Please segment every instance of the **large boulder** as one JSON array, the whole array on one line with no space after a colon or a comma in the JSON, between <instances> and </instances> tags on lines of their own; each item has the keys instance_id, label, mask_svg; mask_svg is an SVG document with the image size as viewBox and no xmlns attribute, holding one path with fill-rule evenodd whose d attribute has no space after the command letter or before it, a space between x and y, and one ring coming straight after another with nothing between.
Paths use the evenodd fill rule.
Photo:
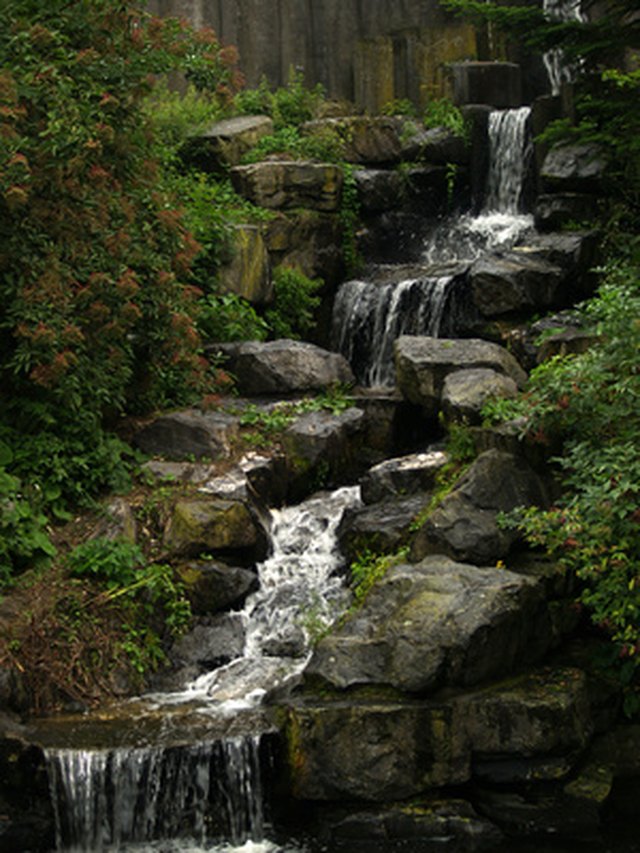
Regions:
<instances>
[{"instance_id":1,"label":"large boulder","mask_svg":"<svg viewBox=\"0 0 640 853\"><path fill-rule=\"evenodd\" d=\"M597 196L587 193L561 192L540 194L536 201L534 216L536 229L540 231L554 231L571 223L589 221L593 220L597 210Z\"/></svg>"},{"instance_id":2,"label":"large boulder","mask_svg":"<svg viewBox=\"0 0 640 853\"><path fill-rule=\"evenodd\" d=\"M437 127L428 129L420 128L403 142L403 159L410 160L419 160L420 162L444 166L451 164L464 165L468 163L470 158L470 148L466 141L463 137L444 127Z\"/></svg>"},{"instance_id":3,"label":"large boulder","mask_svg":"<svg viewBox=\"0 0 640 853\"><path fill-rule=\"evenodd\" d=\"M349 384L353 382L353 375L346 359L341 355L327 351L313 344L285 339L281 339L265 343L252 341L224 348L229 358L227 366L236 379L239 392L250 396L265 395L286 395L298 392L325 389L336 384Z\"/></svg>"},{"instance_id":4,"label":"large boulder","mask_svg":"<svg viewBox=\"0 0 640 853\"><path fill-rule=\"evenodd\" d=\"M515 783L559 779L576 766L593 732L584 673L574 668L543 669L479 690L430 701L352 693L346 702L344 696L328 694L323 700L306 694L289 702L287 734L294 795L300 798L322 800L354 798L376 802L415 796L434 788L460 784L471 780Z\"/></svg>"},{"instance_id":5,"label":"large boulder","mask_svg":"<svg viewBox=\"0 0 640 853\"><path fill-rule=\"evenodd\" d=\"M343 173L340 167L335 165L301 161L264 161L254 164L234 167L231 171L231 179L235 190L241 195L260 207L283 210L301 207L327 212L339 211L343 181Z\"/></svg>"},{"instance_id":6,"label":"large boulder","mask_svg":"<svg viewBox=\"0 0 640 853\"><path fill-rule=\"evenodd\" d=\"M382 169L357 169L353 174L357 190L360 209L363 214L375 213L400 207L405 199L405 183L402 175L397 171Z\"/></svg>"},{"instance_id":7,"label":"large boulder","mask_svg":"<svg viewBox=\"0 0 640 853\"><path fill-rule=\"evenodd\" d=\"M219 411L204 412L196 409L189 409L167 414L156 419L138 431L134 438L135 445L148 454L165 456L174 460L181 460L206 457L214 459L228 454L239 430L238 420L235 416Z\"/></svg>"},{"instance_id":8,"label":"large boulder","mask_svg":"<svg viewBox=\"0 0 640 853\"><path fill-rule=\"evenodd\" d=\"M182 159L205 172L217 172L239 164L243 156L263 137L273 133L273 123L270 117L262 115L255 116L241 116L220 121L193 135L185 142L180 151Z\"/></svg>"},{"instance_id":9,"label":"large boulder","mask_svg":"<svg viewBox=\"0 0 640 853\"><path fill-rule=\"evenodd\" d=\"M385 460L368 470L360 481L362 499L367 505L388 499L429 491L435 486L437 475L448 462L448 455L439 449Z\"/></svg>"},{"instance_id":10,"label":"large boulder","mask_svg":"<svg viewBox=\"0 0 640 853\"><path fill-rule=\"evenodd\" d=\"M450 373L460 370L474 368L489 368L512 378L520 388L524 385L526 374L512 355L505 349L494 343L477 339L451 339L411 336L400 336L395 343L396 382L404 397L411 402L421 405L428 413L435 414L439 409L444 381Z\"/></svg>"},{"instance_id":11,"label":"large boulder","mask_svg":"<svg viewBox=\"0 0 640 853\"><path fill-rule=\"evenodd\" d=\"M187 499L177 502L164 532L164 545L172 555L197 556L203 553L211 553L220 555L229 554L242 561L251 563L264 558L267 552L267 538L264 528L243 502L220 499Z\"/></svg>"},{"instance_id":12,"label":"large boulder","mask_svg":"<svg viewBox=\"0 0 640 853\"><path fill-rule=\"evenodd\" d=\"M538 659L549 646L549 620L540 582L502 569L457 563L444 556L432 556L414 565L402 564L391 567L383 579L375 585L360 608L348 616L339 627L318 643L306 672L337 688L367 684L388 685L407 692L424 695L443 685L471 685L509 672L527 661Z\"/></svg>"},{"instance_id":13,"label":"large boulder","mask_svg":"<svg viewBox=\"0 0 640 853\"><path fill-rule=\"evenodd\" d=\"M538 474L521 458L495 450L488 450L480 455L455 487L431 513L417 532L411 544L411 559L418 561L431 554L447 554L453 558L483 565L505 558L518 536L516 531L501 527L498 522L499 513L521 506L546 506L549 498L547 488Z\"/></svg>"}]
</instances>

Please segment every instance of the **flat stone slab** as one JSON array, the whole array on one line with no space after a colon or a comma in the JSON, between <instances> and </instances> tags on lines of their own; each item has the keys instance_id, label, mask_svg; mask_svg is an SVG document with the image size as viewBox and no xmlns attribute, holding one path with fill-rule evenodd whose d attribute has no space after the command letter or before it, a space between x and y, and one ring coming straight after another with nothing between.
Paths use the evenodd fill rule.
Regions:
<instances>
[{"instance_id":1,"label":"flat stone slab","mask_svg":"<svg viewBox=\"0 0 640 853\"><path fill-rule=\"evenodd\" d=\"M226 167L238 165L245 154L263 137L273 133L273 122L270 117L262 115L255 116L241 116L214 123L204 130L192 135L181 148L180 155L183 159L203 170L216 172Z\"/></svg>"},{"instance_id":2,"label":"flat stone slab","mask_svg":"<svg viewBox=\"0 0 640 853\"><path fill-rule=\"evenodd\" d=\"M492 317L507 314L548 308L561 302L561 287L565 277L561 268L539 257L532 257L514 251L498 256L491 256L480 259L473 264L469 274L474 304L485 316Z\"/></svg>"}]
</instances>

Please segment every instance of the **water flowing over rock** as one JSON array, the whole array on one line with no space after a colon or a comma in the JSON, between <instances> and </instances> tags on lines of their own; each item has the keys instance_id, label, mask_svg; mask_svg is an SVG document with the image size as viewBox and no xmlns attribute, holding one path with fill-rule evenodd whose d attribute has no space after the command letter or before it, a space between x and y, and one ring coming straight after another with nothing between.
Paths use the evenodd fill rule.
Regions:
<instances>
[{"instance_id":1,"label":"water flowing over rock","mask_svg":"<svg viewBox=\"0 0 640 853\"><path fill-rule=\"evenodd\" d=\"M523 187L523 175L526 168L526 162L531 153L528 141L527 126L530 114L530 107L523 107L513 110L498 110L490 113L488 131L492 144L485 202L485 210L511 214L516 214L521 211L521 206Z\"/></svg>"},{"instance_id":2,"label":"water flowing over rock","mask_svg":"<svg viewBox=\"0 0 640 853\"><path fill-rule=\"evenodd\" d=\"M553 95L559 94L563 84L572 82L578 69L579 62L568 62L562 48L554 48L543 53L544 64L547 71ZM585 21L581 8L581 0L543 0L543 8L547 18L563 21Z\"/></svg>"}]
</instances>

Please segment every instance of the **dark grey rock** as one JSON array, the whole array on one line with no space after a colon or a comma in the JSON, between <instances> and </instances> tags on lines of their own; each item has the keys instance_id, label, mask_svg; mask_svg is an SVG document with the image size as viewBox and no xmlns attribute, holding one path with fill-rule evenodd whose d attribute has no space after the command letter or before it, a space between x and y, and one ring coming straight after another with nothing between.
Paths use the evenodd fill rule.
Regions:
<instances>
[{"instance_id":1,"label":"dark grey rock","mask_svg":"<svg viewBox=\"0 0 640 853\"><path fill-rule=\"evenodd\" d=\"M229 453L232 441L238 436L238 418L223 412L204 412L194 409L189 409L164 415L141 429L134 437L134 444L146 453L164 456L174 460L183 460L191 457L200 458L207 457L216 459Z\"/></svg>"},{"instance_id":2,"label":"dark grey rock","mask_svg":"<svg viewBox=\"0 0 640 853\"><path fill-rule=\"evenodd\" d=\"M555 145L545 157L540 175L544 188L549 191L572 192L596 192L602 188L602 183L607 165L605 153L600 146L589 144Z\"/></svg>"},{"instance_id":3,"label":"dark grey rock","mask_svg":"<svg viewBox=\"0 0 640 853\"><path fill-rule=\"evenodd\" d=\"M240 607L247 596L258 588L259 584L256 573L244 568L230 566L212 561L201 561L183 565L178 568L179 577L184 584L194 614L199 615Z\"/></svg>"},{"instance_id":4,"label":"dark grey rock","mask_svg":"<svg viewBox=\"0 0 640 853\"><path fill-rule=\"evenodd\" d=\"M198 625L178 641L171 650L170 656L175 666L182 666L195 665L201 672L210 671L241 656L244 648L244 630L241 618L238 614L226 614L213 618L207 625Z\"/></svg>"},{"instance_id":5,"label":"dark grey rock","mask_svg":"<svg viewBox=\"0 0 640 853\"><path fill-rule=\"evenodd\" d=\"M447 422L460 422L470 424L479 424L482 419L481 411L487 401L494 398L515 398L519 392L516 382L510 377L487 368L477 368L450 373L445 380L442 393L442 410Z\"/></svg>"},{"instance_id":6,"label":"dark grey rock","mask_svg":"<svg viewBox=\"0 0 640 853\"><path fill-rule=\"evenodd\" d=\"M536 201L534 216L536 228L541 231L554 231L571 223L591 221L596 218L598 211L598 201L595 195L583 193L545 193L539 195Z\"/></svg>"},{"instance_id":7,"label":"dark grey rock","mask_svg":"<svg viewBox=\"0 0 640 853\"><path fill-rule=\"evenodd\" d=\"M443 339L424 337L400 336L395 343L396 383L407 400L420 405L427 411L433 414L439 409L444 382L448 374L459 370L473 368L489 368L512 378L520 388L524 385L526 374L512 355L505 349L496 344L478 339Z\"/></svg>"},{"instance_id":8,"label":"dark grey rock","mask_svg":"<svg viewBox=\"0 0 640 853\"><path fill-rule=\"evenodd\" d=\"M448 461L446 452L434 450L388 459L371 468L360 480L362 499L367 505L390 498L412 495L418 492L426 492L434 487L437 475Z\"/></svg>"},{"instance_id":9,"label":"dark grey rock","mask_svg":"<svg viewBox=\"0 0 640 853\"><path fill-rule=\"evenodd\" d=\"M402 175L397 171L374 169L358 169L353 172L361 211L365 213L378 212L396 208L402 205L404 198L404 181Z\"/></svg>"},{"instance_id":10,"label":"dark grey rock","mask_svg":"<svg viewBox=\"0 0 640 853\"><path fill-rule=\"evenodd\" d=\"M265 343L250 341L229 349L228 370L235 376L239 392L248 395L274 394L287 395L295 392L325 389L338 383L350 384L354 380L349 365L343 356L325 350L311 343L282 339Z\"/></svg>"},{"instance_id":11,"label":"dark grey rock","mask_svg":"<svg viewBox=\"0 0 640 853\"><path fill-rule=\"evenodd\" d=\"M429 495L422 494L405 497L388 498L382 502L356 508L348 508L344 513L337 532L338 539L342 553L350 562L366 552L379 553L393 553L408 542L411 526L419 512L428 504Z\"/></svg>"},{"instance_id":12,"label":"dark grey rock","mask_svg":"<svg viewBox=\"0 0 640 853\"><path fill-rule=\"evenodd\" d=\"M469 161L469 148L464 139L443 126L429 129L420 128L413 134L409 135L403 147L403 160L418 160L431 164L445 166L449 164L466 165Z\"/></svg>"},{"instance_id":13,"label":"dark grey rock","mask_svg":"<svg viewBox=\"0 0 640 853\"><path fill-rule=\"evenodd\" d=\"M406 692L424 694L442 685L468 685L506 674L526 661L539 658L549 645L549 621L539 582L498 568L481 568L454 562L444 556L432 556L414 565L400 564L392 567L371 591L359 609L347 617L341 625L317 644L305 675L318 677L340 689L360 684L390 685Z\"/></svg>"},{"instance_id":14,"label":"dark grey rock","mask_svg":"<svg viewBox=\"0 0 640 853\"><path fill-rule=\"evenodd\" d=\"M362 164L396 163L400 161L402 153L401 138L406 121L399 117L379 116L354 116L320 119L304 123L301 127L302 132L307 135L326 134L328 130L337 133L343 142L343 157L348 162Z\"/></svg>"},{"instance_id":15,"label":"dark grey rock","mask_svg":"<svg viewBox=\"0 0 640 853\"><path fill-rule=\"evenodd\" d=\"M518 536L516 531L501 528L498 523L498 513L520 506L547 506L549 498L548 490L538 474L522 459L496 450L490 450L481 454L451 492L428 517L413 539L411 549L411 559L417 561L429 554L447 554L454 558L482 565L505 558Z\"/></svg>"},{"instance_id":16,"label":"dark grey rock","mask_svg":"<svg viewBox=\"0 0 640 853\"><path fill-rule=\"evenodd\" d=\"M545 309L561 302L561 287L565 277L561 268L539 257L533 257L522 252L511 251L502 255L483 257L476 261L471 268L469 276L474 302L479 311L487 317L493 317L505 314Z\"/></svg>"}]
</instances>

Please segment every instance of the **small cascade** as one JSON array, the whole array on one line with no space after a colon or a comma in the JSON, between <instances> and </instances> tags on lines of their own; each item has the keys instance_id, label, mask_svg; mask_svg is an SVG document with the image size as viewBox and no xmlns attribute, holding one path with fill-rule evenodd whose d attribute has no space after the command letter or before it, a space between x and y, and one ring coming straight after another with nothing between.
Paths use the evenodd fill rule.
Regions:
<instances>
[{"instance_id":1,"label":"small cascade","mask_svg":"<svg viewBox=\"0 0 640 853\"><path fill-rule=\"evenodd\" d=\"M453 275L409 279L398 282L375 283L356 280L345 283L338 293L334 307L332 333L335 346L349 361L359 382L371 386L394 385L393 343L402 334L419 334L434 336L441 334Z\"/></svg>"},{"instance_id":2,"label":"small cascade","mask_svg":"<svg viewBox=\"0 0 640 853\"><path fill-rule=\"evenodd\" d=\"M345 508L359 504L359 487L347 487L314 496L300 505L272 511L272 556L258 567L261 588L248 599L240 616L247 632L243 656L201 677L177 694L153 694L130 705L122 720L105 718L74 720L73 741L135 744L83 749L45 746L51 795L56 823L57 850L69 853L146 853L151 850L226 853L233 850L275 853L281 849L266 840L261 756L266 747L264 733L271 730L259 706L265 694L292 681L303 669L309 657L311 637L335 620L349 599L338 571L342 561L335 534ZM63 728L64 744L69 738L69 730Z\"/></svg>"},{"instance_id":3,"label":"small cascade","mask_svg":"<svg viewBox=\"0 0 640 853\"><path fill-rule=\"evenodd\" d=\"M188 839L193 843L202 845L206 838L230 839L233 844L262 840L264 833L264 822L260 784L259 736L247 736L197 745L168 747L120 748L109 750L46 750L51 793L56 823L56 849L71 853L89 853L123 849L123 845L160 839Z\"/></svg>"},{"instance_id":4,"label":"small cascade","mask_svg":"<svg viewBox=\"0 0 640 853\"><path fill-rule=\"evenodd\" d=\"M552 94L556 95L560 92L562 84L572 82L575 78L580 65L575 62L568 62L563 50L559 48L555 48L543 53L543 61L548 74ZM543 0L543 9L548 19L563 21L585 21L581 6L581 0Z\"/></svg>"}]
</instances>

